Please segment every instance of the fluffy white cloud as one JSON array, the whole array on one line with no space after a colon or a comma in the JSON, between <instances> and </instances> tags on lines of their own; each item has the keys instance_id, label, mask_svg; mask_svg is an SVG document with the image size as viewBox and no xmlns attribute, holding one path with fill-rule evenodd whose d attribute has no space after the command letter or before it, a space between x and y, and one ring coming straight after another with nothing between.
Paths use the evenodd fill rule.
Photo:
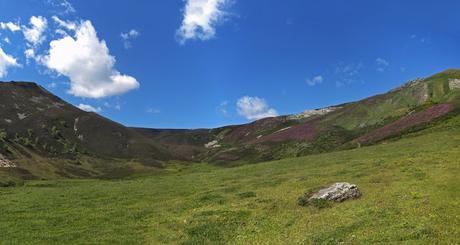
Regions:
<instances>
[{"instance_id":1,"label":"fluffy white cloud","mask_svg":"<svg viewBox=\"0 0 460 245\"><path fill-rule=\"evenodd\" d=\"M190 39L195 39L206 40L210 39L214 37L216 32L215 29L215 25L219 23L227 13L223 10L233 1L231 0L186 0L186 4L182 24L177 33L180 42L183 43Z\"/></svg>"},{"instance_id":2,"label":"fluffy white cloud","mask_svg":"<svg viewBox=\"0 0 460 245\"><path fill-rule=\"evenodd\" d=\"M121 39L122 38L125 49L128 49L132 47L131 40L137 38L140 34L140 32L134 29L129 30L131 31L124 33L123 31L120 35Z\"/></svg>"},{"instance_id":3,"label":"fluffy white cloud","mask_svg":"<svg viewBox=\"0 0 460 245\"><path fill-rule=\"evenodd\" d=\"M109 54L109 50L104 40L99 40L96 31L90 21L83 21L75 24L74 36L66 35L59 39L50 42L50 46L49 53L41 58L41 62L50 69L62 75L69 77L71 84L70 93L76 96L94 98L101 98L121 94L139 87L139 83L134 77L122 74L114 69L115 62L115 58Z\"/></svg>"},{"instance_id":4,"label":"fluffy white cloud","mask_svg":"<svg viewBox=\"0 0 460 245\"><path fill-rule=\"evenodd\" d=\"M314 78L310 79L309 77L306 81L309 86L314 86L318 84L321 84L324 80L324 79L320 74L319 76L315 76Z\"/></svg>"},{"instance_id":5,"label":"fluffy white cloud","mask_svg":"<svg viewBox=\"0 0 460 245\"><path fill-rule=\"evenodd\" d=\"M45 39L44 33L46 29L48 24L47 19L41 16L32 16L30 19L30 27L23 26L22 29L23 29L23 33L25 38L31 45L36 46L42 43Z\"/></svg>"},{"instance_id":6,"label":"fluffy white cloud","mask_svg":"<svg viewBox=\"0 0 460 245\"><path fill-rule=\"evenodd\" d=\"M273 117L278 116L278 112L274 109L269 107L269 106L265 100L257 97L252 97L247 96L240 98L237 102L237 110L238 114L245 117L246 119L251 120L256 120L268 117Z\"/></svg>"},{"instance_id":7,"label":"fluffy white cloud","mask_svg":"<svg viewBox=\"0 0 460 245\"><path fill-rule=\"evenodd\" d=\"M4 29L3 30L7 29L13 32L15 32L21 30L20 26L17 24L11 22L3 23L5 22L0 22L0 29Z\"/></svg>"},{"instance_id":8,"label":"fluffy white cloud","mask_svg":"<svg viewBox=\"0 0 460 245\"><path fill-rule=\"evenodd\" d=\"M102 111L102 108L98 107L94 107L90 105L86 104L79 104L78 107L80 109L87 112L93 112L97 113Z\"/></svg>"},{"instance_id":9,"label":"fluffy white cloud","mask_svg":"<svg viewBox=\"0 0 460 245\"><path fill-rule=\"evenodd\" d=\"M7 75L7 72L10 67L17 67L21 66L17 63L17 61L13 56L6 54L2 48L0 46L0 78L1 78Z\"/></svg>"}]
</instances>

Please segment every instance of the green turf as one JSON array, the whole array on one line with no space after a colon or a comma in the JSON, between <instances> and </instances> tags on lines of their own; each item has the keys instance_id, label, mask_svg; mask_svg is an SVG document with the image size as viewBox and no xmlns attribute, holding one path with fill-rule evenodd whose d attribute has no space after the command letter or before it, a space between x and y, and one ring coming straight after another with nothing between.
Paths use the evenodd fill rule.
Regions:
<instances>
[{"instance_id":1,"label":"green turf","mask_svg":"<svg viewBox=\"0 0 460 245\"><path fill-rule=\"evenodd\" d=\"M455 117L433 128L404 137L397 141L387 142L379 145L352 150L231 168L223 168L206 164L183 166L173 166L159 173L122 180L86 180L30 181L21 187L9 188L0 188L0 244L274 244L392 244L458 244L460 235L460 191L458 178L460 171L460 117ZM298 206L297 200L303 193L339 181L347 181L358 185L363 193L362 198L322 208Z\"/></svg>"}]
</instances>

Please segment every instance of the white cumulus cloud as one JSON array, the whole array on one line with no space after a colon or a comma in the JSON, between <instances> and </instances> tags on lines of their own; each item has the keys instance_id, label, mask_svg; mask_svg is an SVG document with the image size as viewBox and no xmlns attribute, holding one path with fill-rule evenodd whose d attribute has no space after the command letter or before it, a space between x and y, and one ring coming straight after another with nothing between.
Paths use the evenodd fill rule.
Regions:
<instances>
[{"instance_id":1,"label":"white cumulus cloud","mask_svg":"<svg viewBox=\"0 0 460 245\"><path fill-rule=\"evenodd\" d=\"M249 120L256 120L269 117L273 117L278 116L278 112L274 109L269 106L265 100L257 97L244 96L237 101L237 110L238 114L244 117Z\"/></svg>"},{"instance_id":2,"label":"white cumulus cloud","mask_svg":"<svg viewBox=\"0 0 460 245\"><path fill-rule=\"evenodd\" d=\"M313 86L323 83L324 79L321 75L317 75L319 76L315 76L315 77L310 79L309 77L306 81L309 86Z\"/></svg>"},{"instance_id":3,"label":"white cumulus cloud","mask_svg":"<svg viewBox=\"0 0 460 245\"><path fill-rule=\"evenodd\" d=\"M226 14L224 10L227 6L231 4L232 0L186 0L186 4L182 23L181 27L178 29L177 33L179 40L182 44L191 39L195 39L206 40L210 39L214 37L216 32L215 29L215 25L222 21Z\"/></svg>"},{"instance_id":4,"label":"white cumulus cloud","mask_svg":"<svg viewBox=\"0 0 460 245\"><path fill-rule=\"evenodd\" d=\"M5 30L7 29L13 32L15 32L21 30L20 26L19 25L12 22L6 22L8 23L0 22L0 29Z\"/></svg>"},{"instance_id":5,"label":"white cumulus cloud","mask_svg":"<svg viewBox=\"0 0 460 245\"><path fill-rule=\"evenodd\" d=\"M13 67L17 67L21 66L17 63L17 60L12 56L5 53L4 51L0 46L0 78L1 78L7 75L8 71L9 68Z\"/></svg>"},{"instance_id":6,"label":"white cumulus cloud","mask_svg":"<svg viewBox=\"0 0 460 245\"><path fill-rule=\"evenodd\" d=\"M32 16L30 19L29 27L24 26L22 27L24 36L28 43L29 43L34 46L36 46L42 43L45 39L45 38L44 34L47 28L48 23L46 18L41 16Z\"/></svg>"},{"instance_id":7,"label":"white cumulus cloud","mask_svg":"<svg viewBox=\"0 0 460 245\"><path fill-rule=\"evenodd\" d=\"M73 95L81 97L96 98L101 98L121 94L139 87L139 83L134 77L122 74L114 68L116 61L114 57L110 55L109 50L104 40L99 40L95 29L90 21L83 21L79 23L75 23L74 35L66 35L59 39L50 42L50 48L47 55L41 57L41 62L50 69L69 78L71 86L69 92Z\"/></svg>"},{"instance_id":8,"label":"white cumulus cloud","mask_svg":"<svg viewBox=\"0 0 460 245\"><path fill-rule=\"evenodd\" d=\"M102 108L98 107L94 107L90 105L86 104L79 104L77 107L82 110L88 112L93 112L97 113L102 111Z\"/></svg>"}]
</instances>

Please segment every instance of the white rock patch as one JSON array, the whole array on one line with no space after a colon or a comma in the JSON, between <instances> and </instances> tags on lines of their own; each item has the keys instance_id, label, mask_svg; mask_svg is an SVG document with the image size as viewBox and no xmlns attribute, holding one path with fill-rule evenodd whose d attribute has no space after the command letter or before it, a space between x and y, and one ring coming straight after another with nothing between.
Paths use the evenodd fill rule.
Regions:
<instances>
[{"instance_id":1,"label":"white rock patch","mask_svg":"<svg viewBox=\"0 0 460 245\"><path fill-rule=\"evenodd\" d=\"M340 107L326 107L326 108L311 110L307 110L302 113L290 116L289 119L303 119L308 118L314 116L320 116L325 115L334 111L338 109L340 109Z\"/></svg>"},{"instance_id":2,"label":"white rock patch","mask_svg":"<svg viewBox=\"0 0 460 245\"><path fill-rule=\"evenodd\" d=\"M28 117L27 116L25 113L17 113L18 118L21 120L22 120Z\"/></svg>"},{"instance_id":3,"label":"white rock patch","mask_svg":"<svg viewBox=\"0 0 460 245\"><path fill-rule=\"evenodd\" d=\"M217 140L214 140L210 142L206 144L205 143L205 148L209 149L213 148L217 148L221 147L221 146Z\"/></svg>"},{"instance_id":4,"label":"white rock patch","mask_svg":"<svg viewBox=\"0 0 460 245\"><path fill-rule=\"evenodd\" d=\"M460 79L449 79L449 86L450 90L453 90L460 89Z\"/></svg>"},{"instance_id":5,"label":"white rock patch","mask_svg":"<svg viewBox=\"0 0 460 245\"><path fill-rule=\"evenodd\" d=\"M15 168L16 166L15 164L7 159L2 155L0 153L0 168Z\"/></svg>"}]
</instances>

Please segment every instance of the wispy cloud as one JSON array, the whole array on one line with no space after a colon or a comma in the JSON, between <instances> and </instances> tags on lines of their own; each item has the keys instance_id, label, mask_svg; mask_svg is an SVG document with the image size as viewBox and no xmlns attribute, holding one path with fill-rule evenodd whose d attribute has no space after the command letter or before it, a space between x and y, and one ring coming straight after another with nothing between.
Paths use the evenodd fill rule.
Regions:
<instances>
[{"instance_id":1,"label":"wispy cloud","mask_svg":"<svg viewBox=\"0 0 460 245\"><path fill-rule=\"evenodd\" d=\"M308 78L307 77L306 82L309 86L313 86L323 83L324 79L323 76L319 75L317 76L316 76L312 78Z\"/></svg>"},{"instance_id":2,"label":"wispy cloud","mask_svg":"<svg viewBox=\"0 0 460 245\"><path fill-rule=\"evenodd\" d=\"M377 69L377 71L382 72L384 72L390 65L390 63L386 60L382 58L380 58L380 57L376 59Z\"/></svg>"},{"instance_id":3,"label":"wispy cloud","mask_svg":"<svg viewBox=\"0 0 460 245\"><path fill-rule=\"evenodd\" d=\"M56 24L60 27L64 28L68 30L75 30L77 26L78 25L74 22L61 20L60 18L56 16L52 16L52 18ZM64 34L65 36L65 32L61 34Z\"/></svg>"},{"instance_id":4,"label":"wispy cloud","mask_svg":"<svg viewBox=\"0 0 460 245\"><path fill-rule=\"evenodd\" d=\"M177 31L178 41L183 44L188 40L198 39L201 40L207 40L213 38L216 33L215 26L223 21L227 14L225 10L234 0L186 0L186 2L183 19L181 27Z\"/></svg>"},{"instance_id":5,"label":"wispy cloud","mask_svg":"<svg viewBox=\"0 0 460 245\"><path fill-rule=\"evenodd\" d=\"M431 40L429 38L421 36L419 36L415 34L413 34L412 36L411 34L411 39L419 42L423 44L430 44L431 42Z\"/></svg>"},{"instance_id":6,"label":"wispy cloud","mask_svg":"<svg viewBox=\"0 0 460 245\"><path fill-rule=\"evenodd\" d=\"M45 2L49 5L53 6L54 8L58 9L60 15L75 13L76 11L74 7L69 0L48 0Z\"/></svg>"},{"instance_id":7,"label":"wispy cloud","mask_svg":"<svg viewBox=\"0 0 460 245\"><path fill-rule=\"evenodd\" d=\"M136 39L140 34L140 32L134 29L129 30L131 31L126 32L122 32L120 35L121 38L123 42L124 48L127 49L131 48L132 46L131 40Z\"/></svg>"},{"instance_id":8,"label":"wispy cloud","mask_svg":"<svg viewBox=\"0 0 460 245\"><path fill-rule=\"evenodd\" d=\"M148 108L146 111L147 113L152 114L157 114L161 113L161 110L160 110L156 108Z\"/></svg>"},{"instance_id":9,"label":"wispy cloud","mask_svg":"<svg viewBox=\"0 0 460 245\"><path fill-rule=\"evenodd\" d=\"M264 99L257 97L244 96L237 101L237 111L239 115L244 116L248 120L256 120L269 117L273 117L278 116L278 112L274 109L270 107Z\"/></svg>"},{"instance_id":10,"label":"wispy cloud","mask_svg":"<svg viewBox=\"0 0 460 245\"><path fill-rule=\"evenodd\" d=\"M360 77L361 72L365 65L361 62L355 63L348 63L340 62L340 63L334 66L334 74L336 78L336 86L338 87L342 87L348 84L351 84L357 81L361 80Z\"/></svg>"},{"instance_id":11,"label":"wispy cloud","mask_svg":"<svg viewBox=\"0 0 460 245\"><path fill-rule=\"evenodd\" d=\"M226 117L228 117L230 114L228 110L229 101L228 103L228 101L224 101L220 103L217 109L219 113Z\"/></svg>"},{"instance_id":12,"label":"wispy cloud","mask_svg":"<svg viewBox=\"0 0 460 245\"><path fill-rule=\"evenodd\" d=\"M96 107L86 104L79 104L77 107L82 110L88 112L93 112L97 113L102 111L102 108L100 107Z\"/></svg>"}]
</instances>

